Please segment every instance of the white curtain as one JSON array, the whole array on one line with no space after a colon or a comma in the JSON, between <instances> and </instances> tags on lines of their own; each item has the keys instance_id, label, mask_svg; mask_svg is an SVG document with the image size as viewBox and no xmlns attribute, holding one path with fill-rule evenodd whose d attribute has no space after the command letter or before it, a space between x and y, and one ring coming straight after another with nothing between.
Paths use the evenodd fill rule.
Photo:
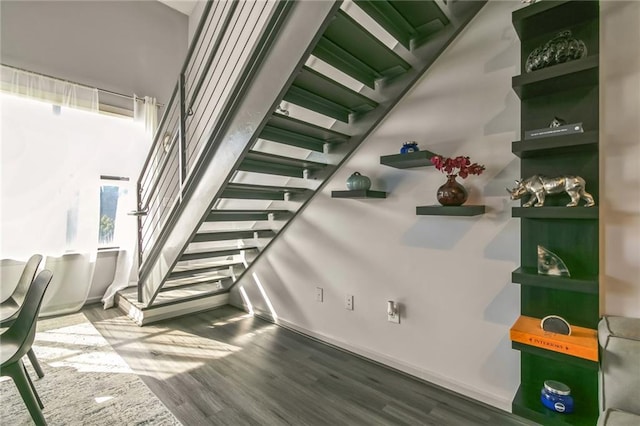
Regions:
<instances>
[{"instance_id":1,"label":"white curtain","mask_svg":"<svg viewBox=\"0 0 640 426\"><path fill-rule=\"evenodd\" d=\"M118 201L117 221L114 234L125 234L121 244L122 251L117 268L116 279L129 284L131 273L135 271L133 263L136 234L134 217L126 215L126 211L135 209L135 183L150 145L150 139L142 126L130 119L87 112L84 106L79 109L55 106L84 98L82 85L65 91L46 90L36 84L29 84L21 73L13 73L11 78L17 77L18 84L12 87L3 66L2 87L3 91L0 95L0 134L2 141L0 163L0 258L24 260L34 253L40 253L47 257L46 266L54 269L54 280L50 286L42 311L44 316L72 312L81 308L87 298L88 290L99 268L94 269L99 242L101 175L127 177L129 181L122 181L129 196ZM26 98L33 93L38 101Z\"/></svg>"},{"instance_id":2,"label":"white curtain","mask_svg":"<svg viewBox=\"0 0 640 426\"><path fill-rule=\"evenodd\" d=\"M88 87L22 70L4 65L0 68L1 91L44 101L55 105L83 109L96 112L99 110L99 95L97 89Z\"/></svg>"},{"instance_id":3,"label":"white curtain","mask_svg":"<svg viewBox=\"0 0 640 426\"><path fill-rule=\"evenodd\" d=\"M131 195L129 203L122 209L118 208L119 224L124 224L117 232L123 233L118 239L120 247L114 279L111 285L107 289L102 299L104 310L113 307L116 293L120 290L127 287L137 285L138 281L137 273L138 267L137 256L137 220L135 216L129 216L125 213L136 209L135 200L135 182L127 189ZM146 146L150 148L158 123L158 108L156 99L152 97L139 97L134 95L133 109L135 121L144 125L145 136L147 140ZM140 171L135 176L136 180Z\"/></svg>"},{"instance_id":4,"label":"white curtain","mask_svg":"<svg viewBox=\"0 0 640 426\"><path fill-rule=\"evenodd\" d=\"M144 124L145 130L150 138L153 138L158 124L158 107L156 98L147 96L143 97L139 97L134 94L134 100L133 105L134 109L134 120Z\"/></svg>"}]
</instances>

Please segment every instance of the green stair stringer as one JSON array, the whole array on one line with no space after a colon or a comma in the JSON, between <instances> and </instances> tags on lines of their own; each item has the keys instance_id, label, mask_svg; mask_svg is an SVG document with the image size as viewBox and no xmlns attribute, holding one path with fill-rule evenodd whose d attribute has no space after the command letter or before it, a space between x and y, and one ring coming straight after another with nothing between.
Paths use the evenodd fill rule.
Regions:
<instances>
[{"instance_id":1,"label":"green stair stringer","mask_svg":"<svg viewBox=\"0 0 640 426\"><path fill-rule=\"evenodd\" d=\"M336 124L335 130L352 135L347 141L343 141L332 150L332 154L342 154L342 159L338 164L331 168L331 173L323 177L323 182L301 206L293 216L281 229L276 237L272 240L262 249L238 278L229 288L230 291L250 270L252 265L267 251L269 247L288 227L322 189L327 184L331 177L377 126L412 87L447 47L482 8L487 1L468 2L463 6L458 4L454 14L448 13L450 20L438 33L431 35L428 41L417 47L412 51L413 61L411 62L412 68L402 75L393 77L392 81L379 87L377 91L385 100L374 109L358 116L358 120L353 120L346 126L340 123ZM435 2L429 1L435 7ZM323 42L321 37L319 44Z\"/></svg>"}]
</instances>

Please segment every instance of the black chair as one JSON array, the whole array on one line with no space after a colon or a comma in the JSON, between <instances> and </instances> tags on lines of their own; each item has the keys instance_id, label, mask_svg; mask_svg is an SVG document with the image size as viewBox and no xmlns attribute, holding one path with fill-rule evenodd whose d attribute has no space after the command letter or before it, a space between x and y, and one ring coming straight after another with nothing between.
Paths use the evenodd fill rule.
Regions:
<instances>
[{"instance_id":1,"label":"black chair","mask_svg":"<svg viewBox=\"0 0 640 426\"><path fill-rule=\"evenodd\" d=\"M18 316L21 307L25 299L29 287L33 281L39 266L43 258L40 254L35 254L29 258L25 265L15 289L11 296L0 304L0 328L5 328L11 326L15 321ZM27 354L39 378L45 377L43 371L33 351L29 350Z\"/></svg>"},{"instance_id":2,"label":"black chair","mask_svg":"<svg viewBox=\"0 0 640 426\"><path fill-rule=\"evenodd\" d=\"M43 405L22 361L25 354L30 351L35 337L38 316L45 292L51 281L53 274L47 270L40 272L29 288L19 313L15 321L0 337L0 375L5 376L11 376L30 414L36 425L47 425L41 410Z\"/></svg>"}]
</instances>

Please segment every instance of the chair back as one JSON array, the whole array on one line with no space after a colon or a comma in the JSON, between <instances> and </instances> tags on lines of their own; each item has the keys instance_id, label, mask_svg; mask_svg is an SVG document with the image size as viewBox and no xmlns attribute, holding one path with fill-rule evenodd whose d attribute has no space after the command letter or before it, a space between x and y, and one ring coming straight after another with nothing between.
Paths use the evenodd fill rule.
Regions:
<instances>
[{"instance_id":1,"label":"chair back","mask_svg":"<svg viewBox=\"0 0 640 426\"><path fill-rule=\"evenodd\" d=\"M6 363L12 363L23 357L30 349L34 341L36 329L36 325L40 309L45 292L51 281L53 274L48 270L43 270L37 276L29 288L26 295L24 302L16 320L2 336L3 344L7 343L16 345L18 348L16 352Z\"/></svg>"},{"instance_id":2,"label":"chair back","mask_svg":"<svg viewBox=\"0 0 640 426\"><path fill-rule=\"evenodd\" d=\"M33 254L28 260L25 265L17 285L12 295L11 296L18 305L22 305L25 299L28 290L35 277L38 268L43 258L43 256L39 254Z\"/></svg>"}]
</instances>

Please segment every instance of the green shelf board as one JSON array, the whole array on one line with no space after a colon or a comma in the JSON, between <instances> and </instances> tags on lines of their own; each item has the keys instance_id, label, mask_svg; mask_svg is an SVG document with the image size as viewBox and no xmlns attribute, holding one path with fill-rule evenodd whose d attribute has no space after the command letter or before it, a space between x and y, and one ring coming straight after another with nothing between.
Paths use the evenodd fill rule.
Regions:
<instances>
[{"instance_id":1,"label":"green shelf board","mask_svg":"<svg viewBox=\"0 0 640 426\"><path fill-rule=\"evenodd\" d=\"M537 268L532 268L520 267L512 272L512 282L523 285L577 292L595 294L599 294L599 284L597 276L592 279L563 277L537 274Z\"/></svg>"},{"instance_id":2,"label":"green shelf board","mask_svg":"<svg viewBox=\"0 0 640 426\"><path fill-rule=\"evenodd\" d=\"M382 156L380 158L380 164L396 168L403 169L420 167L433 166L430 160L436 154L430 151L424 150L403 154L397 154Z\"/></svg>"},{"instance_id":3,"label":"green shelf board","mask_svg":"<svg viewBox=\"0 0 640 426\"><path fill-rule=\"evenodd\" d=\"M581 409L578 401L575 413L567 414L554 412L543 406L540 400L541 387L521 384L512 402L512 413L546 426L559 425L564 425L593 426L597 423L598 411L598 407L590 407L591 411Z\"/></svg>"},{"instance_id":4,"label":"green shelf board","mask_svg":"<svg viewBox=\"0 0 640 426\"><path fill-rule=\"evenodd\" d=\"M481 215L485 213L485 206L483 205L443 206L437 205L432 205L428 206L420 206L416 207L416 215L427 215L450 216L467 216L465 217Z\"/></svg>"},{"instance_id":5,"label":"green shelf board","mask_svg":"<svg viewBox=\"0 0 640 426\"><path fill-rule=\"evenodd\" d=\"M516 76L512 77L512 85L513 89L522 100L538 96L553 94L557 92L584 86L597 85L599 80L599 55L592 55L585 58L556 65Z\"/></svg>"},{"instance_id":6,"label":"green shelf board","mask_svg":"<svg viewBox=\"0 0 640 426\"><path fill-rule=\"evenodd\" d=\"M598 151L598 147L599 139L597 131L589 131L583 133L519 141L512 142L512 152L520 158L528 158L542 156L563 154L573 152L583 152L586 150Z\"/></svg>"},{"instance_id":7,"label":"green shelf board","mask_svg":"<svg viewBox=\"0 0 640 426\"><path fill-rule=\"evenodd\" d=\"M574 207L556 206L544 207L512 207L512 217L538 219L574 219L597 220L599 216L599 210L597 206L591 207L584 207L582 205Z\"/></svg>"},{"instance_id":8,"label":"green shelf board","mask_svg":"<svg viewBox=\"0 0 640 426\"><path fill-rule=\"evenodd\" d=\"M597 1L566 1L544 1L523 7L513 12L512 17L512 21L515 29L520 39L522 40L553 32L559 31L588 20L597 19L599 15L599 7Z\"/></svg>"},{"instance_id":9,"label":"green shelf board","mask_svg":"<svg viewBox=\"0 0 640 426\"><path fill-rule=\"evenodd\" d=\"M599 363L594 361L572 356L557 352L551 351L521 343L512 341L512 349L551 359L559 362L572 364L575 366L595 371L599 371Z\"/></svg>"},{"instance_id":10,"label":"green shelf board","mask_svg":"<svg viewBox=\"0 0 640 426\"><path fill-rule=\"evenodd\" d=\"M360 199L373 198L377 199L386 198L387 193L383 191L363 190L347 190L343 191L332 191L331 196L333 198L345 198Z\"/></svg>"}]
</instances>

